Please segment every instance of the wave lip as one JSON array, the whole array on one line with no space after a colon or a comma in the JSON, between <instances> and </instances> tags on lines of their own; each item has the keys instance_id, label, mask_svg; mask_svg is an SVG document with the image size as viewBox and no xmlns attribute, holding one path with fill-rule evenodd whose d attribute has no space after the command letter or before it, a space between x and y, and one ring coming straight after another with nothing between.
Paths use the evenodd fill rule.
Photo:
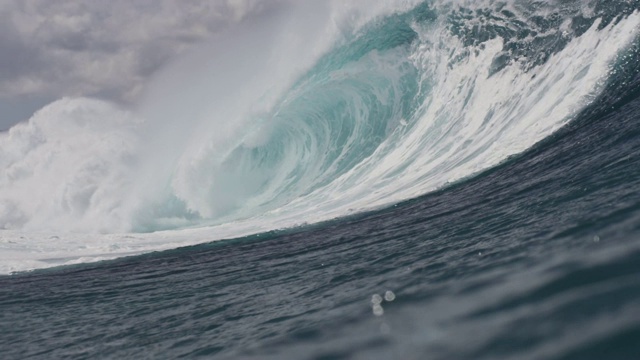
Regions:
<instances>
[{"instance_id":1,"label":"wave lip","mask_svg":"<svg viewBox=\"0 0 640 360\"><path fill-rule=\"evenodd\" d=\"M8 272L105 259L235 237L333 219L394 204L441 188L499 164L508 157L523 152L562 127L599 96L612 75L612 68L637 36L640 20L638 11L610 22L599 18L576 27L577 17L542 25L528 12L503 7L470 9L445 3L433 8L424 3L410 10L382 16L339 37L324 28L331 20L329 8L309 6L271 14L221 44L238 43L231 52L196 67L195 76L203 69L215 74L234 74L219 83L206 76L181 98L157 109L150 107L136 115L95 99L63 99L40 110L30 121L0 135L0 218L0 272ZM298 47L277 39L294 30L309 35L317 49L294 66L289 66ZM259 67L246 74L233 60L235 55L252 55L242 45L253 42L259 54L269 50L270 57L251 63ZM310 25L298 20L305 12L322 12L319 22ZM243 95L202 102L209 95L226 93ZM147 104L157 104L168 92L160 91ZM264 39L255 33L255 29L265 29ZM545 48L551 38L555 47Z\"/></svg>"}]
</instances>

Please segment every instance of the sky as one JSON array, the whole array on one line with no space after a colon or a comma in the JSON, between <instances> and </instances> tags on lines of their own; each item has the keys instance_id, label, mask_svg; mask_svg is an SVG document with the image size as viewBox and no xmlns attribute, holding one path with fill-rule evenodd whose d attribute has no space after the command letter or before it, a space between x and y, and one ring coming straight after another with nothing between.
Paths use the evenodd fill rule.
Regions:
<instances>
[{"instance_id":1,"label":"sky","mask_svg":"<svg viewBox=\"0 0 640 360\"><path fill-rule=\"evenodd\" d=\"M196 45L204 42L233 23L244 20L263 9L265 3L258 0L220 0L206 1L184 0L0 0L0 131L5 130L17 122L25 120L41 107L59 98L84 96L101 98L126 106L134 105L144 92L145 86L154 73L182 53Z\"/></svg>"}]
</instances>

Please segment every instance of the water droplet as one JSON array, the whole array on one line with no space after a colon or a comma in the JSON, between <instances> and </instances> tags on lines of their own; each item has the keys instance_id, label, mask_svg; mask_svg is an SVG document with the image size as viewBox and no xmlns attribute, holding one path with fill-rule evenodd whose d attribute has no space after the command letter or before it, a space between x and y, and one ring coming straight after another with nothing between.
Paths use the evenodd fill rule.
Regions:
<instances>
[{"instance_id":1,"label":"water droplet","mask_svg":"<svg viewBox=\"0 0 640 360\"><path fill-rule=\"evenodd\" d=\"M381 316L384 314L384 310L382 306L379 304L374 304L372 308L374 316Z\"/></svg>"},{"instance_id":2,"label":"water droplet","mask_svg":"<svg viewBox=\"0 0 640 360\"><path fill-rule=\"evenodd\" d=\"M593 241L597 243L600 242L601 239L600 238L598 235L596 235L593 237Z\"/></svg>"},{"instance_id":3,"label":"water droplet","mask_svg":"<svg viewBox=\"0 0 640 360\"><path fill-rule=\"evenodd\" d=\"M384 295L384 299L389 302L394 301L396 297L396 296L392 291L388 290L389 291L386 291Z\"/></svg>"},{"instance_id":4,"label":"water droplet","mask_svg":"<svg viewBox=\"0 0 640 360\"><path fill-rule=\"evenodd\" d=\"M374 294L371 299L371 303L374 305L379 305L382 301L382 297L380 295L376 294Z\"/></svg>"}]
</instances>

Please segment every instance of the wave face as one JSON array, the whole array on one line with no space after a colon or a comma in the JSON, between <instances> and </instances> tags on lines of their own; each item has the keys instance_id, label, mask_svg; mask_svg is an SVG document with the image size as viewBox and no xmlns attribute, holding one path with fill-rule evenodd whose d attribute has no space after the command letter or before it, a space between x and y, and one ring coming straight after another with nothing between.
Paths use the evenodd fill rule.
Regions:
<instances>
[{"instance_id":1,"label":"wave face","mask_svg":"<svg viewBox=\"0 0 640 360\"><path fill-rule=\"evenodd\" d=\"M40 110L28 121L0 135L0 186L1 270L5 272L104 259L320 222L392 205L442 188L493 167L539 143L588 108L632 61L629 52L640 27L640 14L629 3L567 1L561 6L536 2L434 1L373 6L359 2L346 8L338 2L279 4L250 22L240 24L168 68L152 84L148 95L136 111L125 111L103 101L88 99L62 99Z\"/></svg>"}]
</instances>

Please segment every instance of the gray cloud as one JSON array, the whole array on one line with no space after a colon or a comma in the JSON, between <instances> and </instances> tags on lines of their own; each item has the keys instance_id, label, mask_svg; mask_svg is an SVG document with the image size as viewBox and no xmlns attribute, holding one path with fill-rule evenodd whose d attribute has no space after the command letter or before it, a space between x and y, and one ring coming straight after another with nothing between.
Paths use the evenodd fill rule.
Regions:
<instances>
[{"instance_id":1,"label":"gray cloud","mask_svg":"<svg viewBox=\"0 0 640 360\"><path fill-rule=\"evenodd\" d=\"M269 1L247 0L188 1L182 0L88 0L84 1L68 0L5 0L0 2L0 104L24 103L24 98L59 98L65 96L104 96L121 103L131 103L137 99L149 77L169 60L194 44L204 41L233 23L259 12ZM5 118L13 113L5 109L0 115L0 124L9 121Z\"/></svg>"}]
</instances>

